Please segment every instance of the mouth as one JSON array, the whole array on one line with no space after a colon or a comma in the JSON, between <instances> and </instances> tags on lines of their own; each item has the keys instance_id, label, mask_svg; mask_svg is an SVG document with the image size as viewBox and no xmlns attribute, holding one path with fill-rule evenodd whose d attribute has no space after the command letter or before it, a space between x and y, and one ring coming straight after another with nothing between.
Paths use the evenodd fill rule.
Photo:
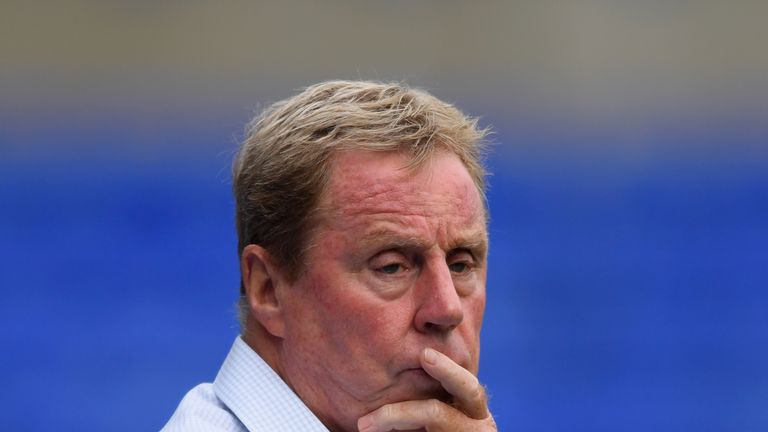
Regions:
<instances>
[{"instance_id":1,"label":"mouth","mask_svg":"<svg viewBox=\"0 0 768 432\"><path fill-rule=\"evenodd\" d=\"M419 367L405 369L404 374L414 377L419 378L426 378L434 380L423 368Z\"/></svg>"},{"instance_id":2,"label":"mouth","mask_svg":"<svg viewBox=\"0 0 768 432\"><path fill-rule=\"evenodd\" d=\"M420 399L426 399L433 398L447 403L451 403L452 397L443 387L440 382L427 373L423 368L419 367L405 369L401 375L404 382L416 393L414 396Z\"/></svg>"}]
</instances>

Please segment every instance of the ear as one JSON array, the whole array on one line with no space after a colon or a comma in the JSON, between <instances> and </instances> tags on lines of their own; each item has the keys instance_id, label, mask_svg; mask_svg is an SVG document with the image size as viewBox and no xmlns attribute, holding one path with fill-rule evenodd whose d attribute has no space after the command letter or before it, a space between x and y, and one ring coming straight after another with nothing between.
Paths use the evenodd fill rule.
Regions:
<instances>
[{"instance_id":1,"label":"ear","mask_svg":"<svg viewBox=\"0 0 768 432\"><path fill-rule=\"evenodd\" d=\"M284 317L284 312L278 299L277 290L285 284L281 269L276 265L268 251L259 245L251 244L244 248L241 258L241 271L245 293L253 317L273 336L280 338L284 337L285 324Z\"/></svg>"}]
</instances>

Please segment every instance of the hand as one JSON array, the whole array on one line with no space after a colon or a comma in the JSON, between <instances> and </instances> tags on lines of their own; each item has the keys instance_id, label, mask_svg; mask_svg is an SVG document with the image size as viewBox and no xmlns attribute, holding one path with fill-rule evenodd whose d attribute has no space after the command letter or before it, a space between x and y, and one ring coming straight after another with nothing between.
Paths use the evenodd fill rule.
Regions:
<instances>
[{"instance_id":1,"label":"hand","mask_svg":"<svg viewBox=\"0 0 768 432\"><path fill-rule=\"evenodd\" d=\"M394 430L405 430L424 429L429 432L456 431L497 431L497 427L487 407L487 398L483 387L475 376L443 354L427 347L422 353L420 359L421 365L427 373L441 383L445 390L453 396L454 402L450 405L436 399L407 401L387 404L358 419L359 432L384 432Z\"/></svg>"}]
</instances>

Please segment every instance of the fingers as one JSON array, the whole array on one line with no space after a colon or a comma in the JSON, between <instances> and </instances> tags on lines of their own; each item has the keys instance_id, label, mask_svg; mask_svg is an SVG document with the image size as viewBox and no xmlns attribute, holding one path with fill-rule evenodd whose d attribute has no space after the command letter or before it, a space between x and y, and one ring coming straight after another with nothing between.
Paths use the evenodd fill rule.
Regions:
<instances>
[{"instance_id":1,"label":"fingers","mask_svg":"<svg viewBox=\"0 0 768 432\"><path fill-rule=\"evenodd\" d=\"M485 391L483 387L472 373L465 369L443 354L430 348L426 348L421 354L421 363L426 372L441 383L445 390L453 396L455 407L472 419L483 419L489 416Z\"/></svg>"},{"instance_id":2,"label":"fingers","mask_svg":"<svg viewBox=\"0 0 768 432\"><path fill-rule=\"evenodd\" d=\"M358 420L358 428L360 432L382 432L394 430L412 430L424 428L431 432L438 432L444 430L443 425L456 423L455 419L459 413L453 408L435 399L402 402L385 405L363 417Z\"/></svg>"},{"instance_id":3,"label":"fingers","mask_svg":"<svg viewBox=\"0 0 768 432\"><path fill-rule=\"evenodd\" d=\"M421 365L428 374L441 383L444 389L453 396L453 407L436 399L404 401L385 405L358 419L358 427L361 432L383 432L395 430L419 430L424 429L429 432L456 431L497 431L496 425L488 409L485 390L474 375L443 354L427 347L420 356Z\"/></svg>"},{"instance_id":4,"label":"fingers","mask_svg":"<svg viewBox=\"0 0 768 432\"><path fill-rule=\"evenodd\" d=\"M360 432L376 432L425 430L429 432L468 431L479 432L498 432L494 419L489 415L483 419L473 419L460 412L456 409L436 399L418 400L388 404L358 419L358 428Z\"/></svg>"}]
</instances>

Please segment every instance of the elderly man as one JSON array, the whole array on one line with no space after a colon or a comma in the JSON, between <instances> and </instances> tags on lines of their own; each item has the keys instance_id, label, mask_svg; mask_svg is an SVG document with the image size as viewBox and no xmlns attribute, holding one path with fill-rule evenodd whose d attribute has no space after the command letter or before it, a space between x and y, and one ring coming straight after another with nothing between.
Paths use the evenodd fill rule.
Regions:
<instances>
[{"instance_id":1,"label":"elderly man","mask_svg":"<svg viewBox=\"0 0 768 432\"><path fill-rule=\"evenodd\" d=\"M318 84L289 99L274 104L252 122L233 169L242 280L240 304L242 335L237 338L213 384L200 384L185 396L164 431L386 431L393 430L472 431L496 430L483 387L478 383L479 338L485 303L486 260L488 247L483 169L480 160L484 131L458 110L428 94L396 84L336 81Z\"/></svg>"}]
</instances>

